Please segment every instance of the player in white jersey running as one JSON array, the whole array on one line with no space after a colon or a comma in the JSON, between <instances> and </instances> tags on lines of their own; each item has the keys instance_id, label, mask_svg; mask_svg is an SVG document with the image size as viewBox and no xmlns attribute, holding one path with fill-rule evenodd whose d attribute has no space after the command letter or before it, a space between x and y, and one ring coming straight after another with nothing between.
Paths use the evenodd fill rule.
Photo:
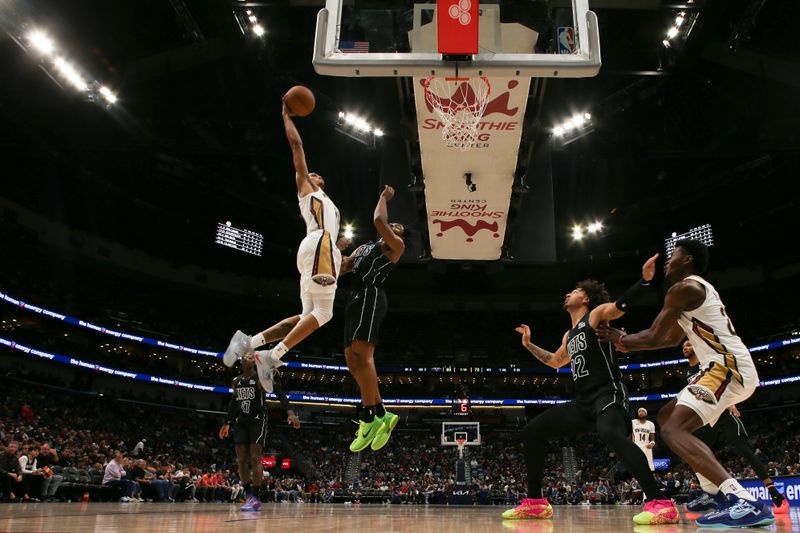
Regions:
<instances>
[{"instance_id":1,"label":"player in white jersey running","mask_svg":"<svg viewBox=\"0 0 800 533\"><path fill-rule=\"evenodd\" d=\"M654 471L653 450L655 446L655 439L656 435L655 424L651 421L647 420L648 413L645 408L639 408L637 412L638 418L632 420L632 432L631 437L634 442L642 451L646 457L651 471Z\"/></svg>"},{"instance_id":2,"label":"player in white jersey running","mask_svg":"<svg viewBox=\"0 0 800 533\"><path fill-rule=\"evenodd\" d=\"M735 331L715 288L698 274L705 273L708 263L708 248L700 241L687 239L676 242L674 253L665 266L666 279L674 283L667 293L662 309L649 329L633 334L605 326L598 332L601 340L613 342L617 350L625 352L656 349L677 346L685 335L693 345L702 370L694 380L660 411L658 415L662 438L668 446L693 468L706 492L722 492L728 499L722 510L698 518L697 525L703 527L746 527L767 525L775 522L771 506L756 500L719 462L710 448L692 433L707 424L713 426L728 407L748 399L760 382L750 353Z\"/></svg>"},{"instance_id":3,"label":"player in white jersey running","mask_svg":"<svg viewBox=\"0 0 800 533\"><path fill-rule=\"evenodd\" d=\"M290 349L329 321L333 315L333 306L341 262L341 253L336 244L340 221L339 211L324 191L325 182L322 176L308 171L302 141L291 117L291 113L284 102L282 112L286 135L292 151L300 212L306 224L306 235L300 244L297 254L297 266L300 276L301 313L287 318L258 334L251 337L238 330L234 335L223 357L224 364L231 366L242 356L270 342L284 339L269 351L255 353L255 358L259 379L267 391L271 385L273 368L281 365L281 359Z\"/></svg>"}]
</instances>

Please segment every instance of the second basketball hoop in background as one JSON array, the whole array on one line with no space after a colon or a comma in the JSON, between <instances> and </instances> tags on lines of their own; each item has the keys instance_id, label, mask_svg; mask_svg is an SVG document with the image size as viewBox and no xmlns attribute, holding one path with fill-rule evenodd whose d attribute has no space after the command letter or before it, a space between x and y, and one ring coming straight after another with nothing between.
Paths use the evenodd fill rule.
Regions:
<instances>
[{"instance_id":1,"label":"second basketball hoop in background","mask_svg":"<svg viewBox=\"0 0 800 533\"><path fill-rule=\"evenodd\" d=\"M469 150L478 138L478 128L486 108L491 90L489 79L483 76L473 78L457 77L443 77L429 76L423 82L425 98L427 102L437 114L443 125L442 132L442 138L449 147L455 147L463 151Z\"/></svg>"}]
</instances>

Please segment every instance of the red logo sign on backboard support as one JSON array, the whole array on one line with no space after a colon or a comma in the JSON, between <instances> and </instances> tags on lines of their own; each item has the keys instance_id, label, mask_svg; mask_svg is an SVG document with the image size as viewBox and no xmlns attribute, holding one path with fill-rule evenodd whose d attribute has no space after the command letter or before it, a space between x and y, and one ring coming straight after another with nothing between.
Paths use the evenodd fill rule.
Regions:
<instances>
[{"instance_id":1,"label":"red logo sign on backboard support","mask_svg":"<svg viewBox=\"0 0 800 533\"><path fill-rule=\"evenodd\" d=\"M438 52L442 54L470 55L478 53L478 25L479 19L478 0L438 0L437 7Z\"/></svg>"}]
</instances>

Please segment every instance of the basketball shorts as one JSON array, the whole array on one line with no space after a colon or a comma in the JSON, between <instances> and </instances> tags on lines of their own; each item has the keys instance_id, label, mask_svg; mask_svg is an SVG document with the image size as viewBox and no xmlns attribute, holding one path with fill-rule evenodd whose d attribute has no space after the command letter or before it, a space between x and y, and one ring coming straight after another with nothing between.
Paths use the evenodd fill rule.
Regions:
<instances>
[{"instance_id":1,"label":"basketball shorts","mask_svg":"<svg viewBox=\"0 0 800 533\"><path fill-rule=\"evenodd\" d=\"M333 295L336 290L336 286L341 264L341 253L336 246L330 233L326 231L318 230L307 235L300 244L297 255L297 268L301 277L300 282L301 298L327 294Z\"/></svg>"},{"instance_id":2,"label":"basketball shorts","mask_svg":"<svg viewBox=\"0 0 800 533\"><path fill-rule=\"evenodd\" d=\"M745 427L741 420L728 412L724 412L719 418L717 422L713 427L706 425L697 430L694 435L711 447L713 447L718 444L729 444L735 442L736 439L747 439L748 435Z\"/></svg>"},{"instance_id":3,"label":"basketball shorts","mask_svg":"<svg viewBox=\"0 0 800 533\"><path fill-rule=\"evenodd\" d=\"M629 410L628 395L624 384L620 382L603 387L589 393L584 393L577 395L572 403L579 408L585 418L592 421L596 420L601 413L610 408L618 407L623 409L627 415ZM631 424L627 424L629 436L632 431Z\"/></svg>"},{"instance_id":4,"label":"basketball shorts","mask_svg":"<svg viewBox=\"0 0 800 533\"><path fill-rule=\"evenodd\" d=\"M758 378L753 368L747 372L712 361L709 365L698 374L696 378L679 393L677 399L677 404L687 406L698 414L704 424L715 426L720 417L727 412L727 408L746 400L753 394L758 382Z\"/></svg>"},{"instance_id":5,"label":"basketball shorts","mask_svg":"<svg viewBox=\"0 0 800 533\"><path fill-rule=\"evenodd\" d=\"M369 287L354 291L350 294L345 310L345 321L344 346L348 348L355 339L376 345L379 334L379 330L388 310L388 302L384 290L378 287Z\"/></svg>"},{"instance_id":6,"label":"basketball shorts","mask_svg":"<svg viewBox=\"0 0 800 533\"><path fill-rule=\"evenodd\" d=\"M234 444L257 444L264 445L267 432L267 418L265 414L258 417L247 417L241 416L236 420L232 426L233 432L233 438Z\"/></svg>"}]
</instances>

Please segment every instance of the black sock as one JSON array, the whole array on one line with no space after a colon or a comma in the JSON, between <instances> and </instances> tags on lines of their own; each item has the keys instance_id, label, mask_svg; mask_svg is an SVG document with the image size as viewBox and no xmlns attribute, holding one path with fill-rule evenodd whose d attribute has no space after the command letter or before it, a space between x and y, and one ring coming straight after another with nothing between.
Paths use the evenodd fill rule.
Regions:
<instances>
[{"instance_id":1,"label":"black sock","mask_svg":"<svg viewBox=\"0 0 800 533\"><path fill-rule=\"evenodd\" d=\"M779 507L783 504L784 496L779 492L778 492L774 484L768 484L767 488L775 506Z\"/></svg>"},{"instance_id":2,"label":"black sock","mask_svg":"<svg viewBox=\"0 0 800 533\"><path fill-rule=\"evenodd\" d=\"M246 483L244 484L245 494L249 495L252 494L252 487L251 483Z\"/></svg>"},{"instance_id":3,"label":"black sock","mask_svg":"<svg viewBox=\"0 0 800 533\"><path fill-rule=\"evenodd\" d=\"M371 423L375 417L375 406L364 406L359 414L359 420L367 423Z\"/></svg>"},{"instance_id":4,"label":"black sock","mask_svg":"<svg viewBox=\"0 0 800 533\"><path fill-rule=\"evenodd\" d=\"M375 407L375 413L377 417L381 418L385 416L386 415L386 411L382 402L379 402Z\"/></svg>"},{"instance_id":5,"label":"black sock","mask_svg":"<svg viewBox=\"0 0 800 533\"><path fill-rule=\"evenodd\" d=\"M260 490L261 486L259 485L255 486L253 486L253 491L252 493L254 497L260 498Z\"/></svg>"}]
</instances>

